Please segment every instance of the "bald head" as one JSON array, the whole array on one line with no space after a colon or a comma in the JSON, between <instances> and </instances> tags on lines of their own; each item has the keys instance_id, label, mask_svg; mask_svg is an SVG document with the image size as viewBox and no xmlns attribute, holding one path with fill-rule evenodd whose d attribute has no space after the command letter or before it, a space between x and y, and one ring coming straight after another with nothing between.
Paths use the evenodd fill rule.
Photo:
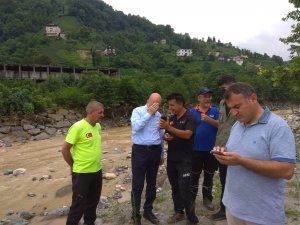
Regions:
<instances>
[{"instance_id":1,"label":"bald head","mask_svg":"<svg viewBox=\"0 0 300 225\"><path fill-rule=\"evenodd\" d=\"M99 107L103 108L104 107L103 104L97 101L90 101L86 107L86 113L88 114L92 113L97 110L98 106Z\"/></svg>"},{"instance_id":2,"label":"bald head","mask_svg":"<svg viewBox=\"0 0 300 225\"><path fill-rule=\"evenodd\" d=\"M161 98L160 94L156 93L152 93L149 97L147 101L147 105L149 106L153 104L154 103L159 103L157 104L161 105Z\"/></svg>"}]
</instances>

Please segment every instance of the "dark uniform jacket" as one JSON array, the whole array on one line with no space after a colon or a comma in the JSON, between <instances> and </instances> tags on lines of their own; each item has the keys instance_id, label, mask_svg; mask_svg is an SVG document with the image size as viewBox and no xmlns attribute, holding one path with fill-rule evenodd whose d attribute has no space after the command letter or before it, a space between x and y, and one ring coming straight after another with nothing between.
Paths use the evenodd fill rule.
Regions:
<instances>
[{"instance_id":1,"label":"dark uniform jacket","mask_svg":"<svg viewBox=\"0 0 300 225\"><path fill-rule=\"evenodd\" d=\"M219 125L216 138L216 146L225 146L229 137L232 125L236 122L236 121L230 113L230 111L226 110L226 103L224 99L222 100L221 101L219 107L220 112L219 121Z\"/></svg>"}]
</instances>

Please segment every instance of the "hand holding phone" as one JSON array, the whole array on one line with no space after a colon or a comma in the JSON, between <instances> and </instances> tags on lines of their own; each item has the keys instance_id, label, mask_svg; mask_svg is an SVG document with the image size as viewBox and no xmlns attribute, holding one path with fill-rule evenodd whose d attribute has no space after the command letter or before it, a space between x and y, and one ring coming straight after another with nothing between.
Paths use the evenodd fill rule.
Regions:
<instances>
[{"instance_id":1,"label":"hand holding phone","mask_svg":"<svg viewBox=\"0 0 300 225\"><path fill-rule=\"evenodd\" d=\"M168 117L166 116L161 116L161 119L167 121L168 119Z\"/></svg>"},{"instance_id":2,"label":"hand holding phone","mask_svg":"<svg viewBox=\"0 0 300 225\"><path fill-rule=\"evenodd\" d=\"M225 155L224 152L223 152L216 150L211 150L210 153L212 154Z\"/></svg>"}]
</instances>

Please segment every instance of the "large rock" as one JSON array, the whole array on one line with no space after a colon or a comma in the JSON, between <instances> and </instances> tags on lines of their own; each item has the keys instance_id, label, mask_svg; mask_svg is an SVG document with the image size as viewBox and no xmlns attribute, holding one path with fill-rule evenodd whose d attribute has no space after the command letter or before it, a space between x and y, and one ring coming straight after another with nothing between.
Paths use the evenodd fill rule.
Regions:
<instances>
[{"instance_id":1,"label":"large rock","mask_svg":"<svg viewBox=\"0 0 300 225\"><path fill-rule=\"evenodd\" d=\"M13 173L14 176L19 176L17 175L23 174L27 171L26 170L25 168L18 168L14 170Z\"/></svg>"},{"instance_id":2,"label":"large rock","mask_svg":"<svg viewBox=\"0 0 300 225\"><path fill-rule=\"evenodd\" d=\"M68 114L67 116L66 114L66 119L73 121L76 121L77 119L75 114Z\"/></svg>"},{"instance_id":3,"label":"large rock","mask_svg":"<svg viewBox=\"0 0 300 225\"><path fill-rule=\"evenodd\" d=\"M31 122L32 124L33 122L37 124L44 125L49 123L49 124L53 123L53 119L45 117L46 116L38 115L33 115L28 118Z\"/></svg>"},{"instance_id":4,"label":"large rock","mask_svg":"<svg viewBox=\"0 0 300 225\"><path fill-rule=\"evenodd\" d=\"M60 114L48 114L48 117L54 119L56 121L60 121L64 119L64 116Z\"/></svg>"},{"instance_id":5,"label":"large rock","mask_svg":"<svg viewBox=\"0 0 300 225\"><path fill-rule=\"evenodd\" d=\"M21 126L15 126L11 127L11 132L13 133L19 131L23 131L23 127Z\"/></svg>"},{"instance_id":6,"label":"large rock","mask_svg":"<svg viewBox=\"0 0 300 225\"><path fill-rule=\"evenodd\" d=\"M0 127L0 133L7 134L11 131L11 127L9 126L2 126L4 127Z\"/></svg>"},{"instance_id":7,"label":"large rock","mask_svg":"<svg viewBox=\"0 0 300 225\"><path fill-rule=\"evenodd\" d=\"M47 127L46 126L45 131L46 133L50 135L54 135L56 133L56 129L55 128Z\"/></svg>"},{"instance_id":8,"label":"large rock","mask_svg":"<svg viewBox=\"0 0 300 225\"><path fill-rule=\"evenodd\" d=\"M103 176L104 179L108 180L115 179L117 177L116 174L112 173L105 173Z\"/></svg>"},{"instance_id":9,"label":"large rock","mask_svg":"<svg viewBox=\"0 0 300 225\"><path fill-rule=\"evenodd\" d=\"M50 138L50 137L47 133L43 132L33 137L33 140L44 140Z\"/></svg>"},{"instance_id":10,"label":"large rock","mask_svg":"<svg viewBox=\"0 0 300 225\"><path fill-rule=\"evenodd\" d=\"M35 214L28 211L21 211L19 214L21 218L24 218L22 219L28 220L32 219L35 215Z\"/></svg>"},{"instance_id":11,"label":"large rock","mask_svg":"<svg viewBox=\"0 0 300 225\"><path fill-rule=\"evenodd\" d=\"M65 116L69 114L68 110L64 109L58 109L56 113L57 114L59 114Z\"/></svg>"},{"instance_id":12,"label":"large rock","mask_svg":"<svg viewBox=\"0 0 300 225\"><path fill-rule=\"evenodd\" d=\"M18 138L22 138L29 139L30 137L30 135L26 132L22 130L21 131L17 131L13 132L13 135Z\"/></svg>"},{"instance_id":13,"label":"large rock","mask_svg":"<svg viewBox=\"0 0 300 225\"><path fill-rule=\"evenodd\" d=\"M68 215L70 208L66 206L62 206L62 207L55 209L49 212L42 220L43 221L48 220L52 220L56 218L60 218L59 217Z\"/></svg>"},{"instance_id":14,"label":"large rock","mask_svg":"<svg viewBox=\"0 0 300 225\"><path fill-rule=\"evenodd\" d=\"M72 192L72 185L66 185L66 186L59 188L55 193L55 197L63 197Z\"/></svg>"},{"instance_id":15,"label":"large rock","mask_svg":"<svg viewBox=\"0 0 300 225\"><path fill-rule=\"evenodd\" d=\"M68 121L61 121L57 122L54 126L54 127L59 128L70 127L71 125L72 124Z\"/></svg>"},{"instance_id":16,"label":"large rock","mask_svg":"<svg viewBox=\"0 0 300 225\"><path fill-rule=\"evenodd\" d=\"M33 128L35 129L28 130L28 133L31 135L37 135L42 132L41 131L39 128Z\"/></svg>"},{"instance_id":17,"label":"large rock","mask_svg":"<svg viewBox=\"0 0 300 225\"><path fill-rule=\"evenodd\" d=\"M30 130L36 128L30 124L25 124L24 123L23 128L25 131Z\"/></svg>"}]
</instances>

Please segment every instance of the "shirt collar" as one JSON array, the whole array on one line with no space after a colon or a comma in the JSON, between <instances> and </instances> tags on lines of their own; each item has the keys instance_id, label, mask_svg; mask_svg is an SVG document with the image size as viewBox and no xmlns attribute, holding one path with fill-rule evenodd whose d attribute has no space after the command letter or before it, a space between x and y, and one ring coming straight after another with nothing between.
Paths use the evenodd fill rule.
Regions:
<instances>
[{"instance_id":1,"label":"shirt collar","mask_svg":"<svg viewBox=\"0 0 300 225\"><path fill-rule=\"evenodd\" d=\"M258 123L262 124L266 124L268 121L271 114L271 112L268 107L263 107L264 111L261 117L259 118Z\"/></svg>"},{"instance_id":2,"label":"shirt collar","mask_svg":"<svg viewBox=\"0 0 300 225\"><path fill-rule=\"evenodd\" d=\"M238 122L243 126L246 127L256 126L254 125L261 124L267 124L270 116L271 114L271 112L268 107L263 107L264 111L260 118L259 117L258 121L253 123L248 126L244 126L246 125L243 123Z\"/></svg>"}]
</instances>

